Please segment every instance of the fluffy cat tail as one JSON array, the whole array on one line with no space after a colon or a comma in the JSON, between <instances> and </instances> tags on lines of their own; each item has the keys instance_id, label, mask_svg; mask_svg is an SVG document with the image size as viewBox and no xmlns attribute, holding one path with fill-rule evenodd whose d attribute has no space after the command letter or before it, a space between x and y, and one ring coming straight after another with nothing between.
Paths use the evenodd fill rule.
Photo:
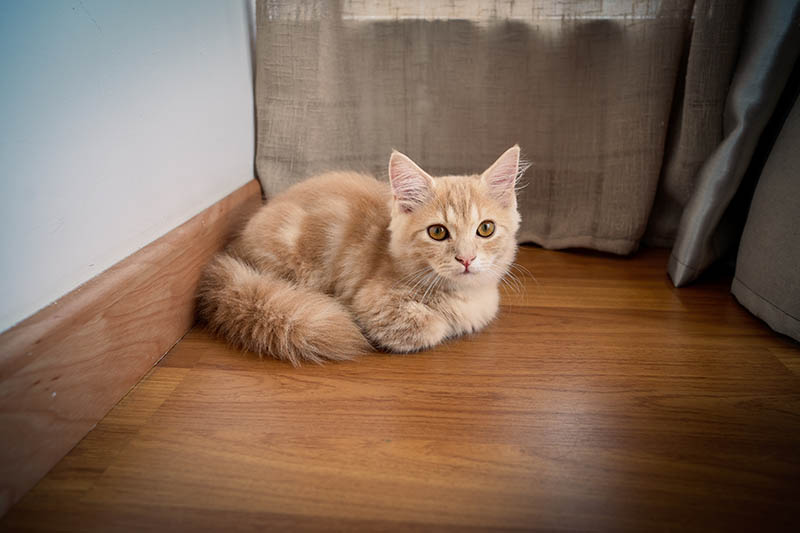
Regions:
<instances>
[{"instance_id":1,"label":"fluffy cat tail","mask_svg":"<svg viewBox=\"0 0 800 533\"><path fill-rule=\"evenodd\" d=\"M263 356L268 355L287 361L297 366L304 362L321 363L327 361L346 360L369 350L369 345L345 308L334 299L320 292L308 289L259 271L229 254L219 254L206 268L200 282L198 292L198 312L212 330L233 344Z\"/></svg>"}]
</instances>

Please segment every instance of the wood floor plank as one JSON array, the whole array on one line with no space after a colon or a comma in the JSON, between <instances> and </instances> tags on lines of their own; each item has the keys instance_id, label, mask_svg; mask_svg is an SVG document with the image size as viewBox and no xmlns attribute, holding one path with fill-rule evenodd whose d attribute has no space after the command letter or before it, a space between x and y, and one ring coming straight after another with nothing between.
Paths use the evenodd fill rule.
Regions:
<instances>
[{"instance_id":1,"label":"wood floor plank","mask_svg":"<svg viewBox=\"0 0 800 533\"><path fill-rule=\"evenodd\" d=\"M443 530L791 530L800 524L797 489L800 485L800 379L789 362L800 356L797 344L775 334L747 313L728 295L729 279L720 276L686 289L674 289L664 277L665 252L649 250L627 260L598 254L559 253L525 247L518 260L537 277L523 276L524 294L506 294L499 318L483 332L418 354L402 356L375 354L352 362L297 368L232 349L199 328L191 331L143 382L140 401L125 401L2 520L5 528L40 531L137 531L145 529L238 530ZM129 429L122 438L114 428Z\"/></svg>"},{"instance_id":2,"label":"wood floor plank","mask_svg":"<svg viewBox=\"0 0 800 533\"><path fill-rule=\"evenodd\" d=\"M0 334L0 516L71 450L193 325L195 290L203 268L226 243L248 215L261 204L261 188L255 179L25 320Z\"/></svg>"},{"instance_id":3,"label":"wood floor plank","mask_svg":"<svg viewBox=\"0 0 800 533\"><path fill-rule=\"evenodd\" d=\"M779 345L770 347L770 352L789 370L799 377L800 377L800 350L797 349L797 345L789 339L785 339L785 342Z\"/></svg>"},{"instance_id":4,"label":"wood floor plank","mask_svg":"<svg viewBox=\"0 0 800 533\"><path fill-rule=\"evenodd\" d=\"M69 507L69 502L83 497L127 445L131 439L147 422L183 378L189 370L172 368L154 367L97 425L66 457L59 462L37 486L35 491L29 493L28 504L51 512L53 503L58 506L64 503Z\"/></svg>"}]
</instances>

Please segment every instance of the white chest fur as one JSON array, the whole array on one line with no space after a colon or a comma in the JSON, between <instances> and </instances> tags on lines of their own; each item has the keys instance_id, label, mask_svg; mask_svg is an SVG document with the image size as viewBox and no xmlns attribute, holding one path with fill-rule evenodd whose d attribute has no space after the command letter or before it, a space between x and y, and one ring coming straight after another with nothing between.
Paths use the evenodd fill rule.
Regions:
<instances>
[{"instance_id":1,"label":"white chest fur","mask_svg":"<svg viewBox=\"0 0 800 533\"><path fill-rule=\"evenodd\" d=\"M496 285L464 289L452 295L443 303L441 311L447 317L451 327L450 335L458 335L478 331L489 323L496 316L499 305L499 291Z\"/></svg>"}]
</instances>

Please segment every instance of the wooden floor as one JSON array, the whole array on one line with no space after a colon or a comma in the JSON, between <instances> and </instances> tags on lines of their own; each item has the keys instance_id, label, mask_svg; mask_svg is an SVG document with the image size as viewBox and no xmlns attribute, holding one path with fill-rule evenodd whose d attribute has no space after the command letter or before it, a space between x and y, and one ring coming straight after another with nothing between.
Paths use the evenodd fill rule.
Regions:
<instances>
[{"instance_id":1,"label":"wooden floor","mask_svg":"<svg viewBox=\"0 0 800 533\"><path fill-rule=\"evenodd\" d=\"M728 291L730 279L706 279L691 288L673 289L665 273L666 251L644 251L631 259L525 248L519 259L538 279L524 278L525 292L505 295L500 317L484 332L413 356L374 355L351 363L298 368L234 351L197 328L188 334L134 390L2 520L3 529L52 531L243 530L483 530L493 528L575 530L789 530L800 525L800 350L796 343L775 334L738 305Z\"/></svg>"}]
</instances>

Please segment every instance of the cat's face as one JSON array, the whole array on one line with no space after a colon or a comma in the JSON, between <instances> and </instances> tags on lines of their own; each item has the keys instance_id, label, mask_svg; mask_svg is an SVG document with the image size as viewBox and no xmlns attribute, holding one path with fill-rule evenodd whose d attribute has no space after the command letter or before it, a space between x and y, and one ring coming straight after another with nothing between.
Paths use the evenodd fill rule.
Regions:
<instances>
[{"instance_id":1,"label":"cat's face","mask_svg":"<svg viewBox=\"0 0 800 533\"><path fill-rule=\"evenodd\" d=\"M392 213L390 250L394 258L401 263L404 271L434 274L456 286L474 286L496 282L502 277L513 260L516 250L516 233L520 222L514 189L519 169L519 148L515 146L507 151L482 175L431 177L404 155L394 152L390 161L390 179L394 195Z\"/></svg>"}]
</instances>

